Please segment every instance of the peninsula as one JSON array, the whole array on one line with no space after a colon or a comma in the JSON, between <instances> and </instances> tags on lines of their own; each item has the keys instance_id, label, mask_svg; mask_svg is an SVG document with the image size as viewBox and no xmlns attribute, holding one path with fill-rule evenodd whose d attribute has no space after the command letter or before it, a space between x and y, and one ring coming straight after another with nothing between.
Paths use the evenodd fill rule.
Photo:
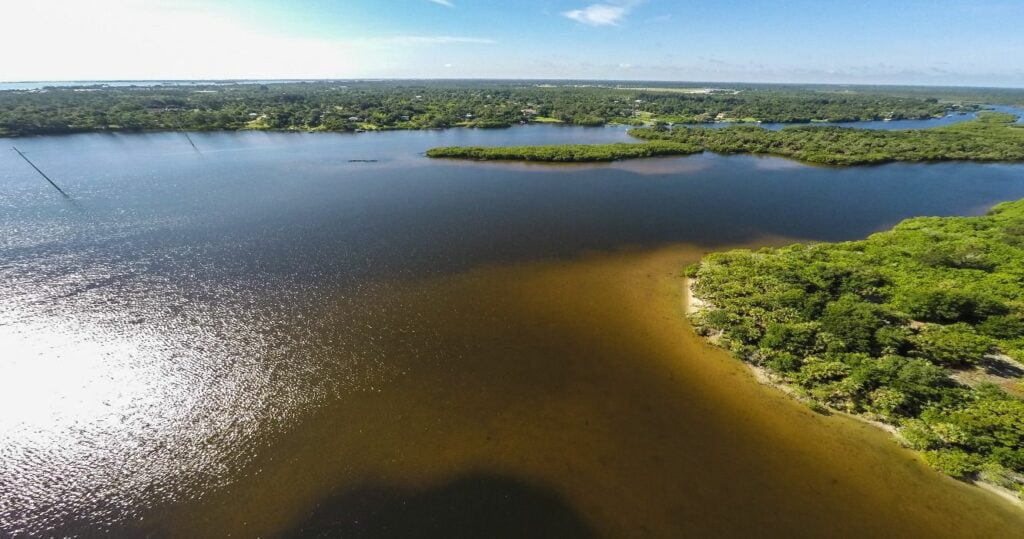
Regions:
<instances>
[{"instance_id":1,"label":"peninsula","mask_svg":"<svg viewBox=\"0 0 1024 539\"><path fill-rule=\"evenodd\" d=\"M979 480L1024 496L1024 351L1024 200L1001 204L983 217L923 217L906 220L892 229L862 240L835 244L797 245L774 249L736 250L712 254L686 270L691 282L691 318L697 331L756 367L820 411L839 410L891 426L909 446L922 452L928 464L956 478Z\"/></svg>"},{"instance_id":2,"label":"peninsula","mask_svg":"<svg viewBox=\"0 0 1024 539\"><path fill-rule=\"evenodd\" d=\"M755 126L740 125L723 128L685 127L668 128L663 126L632 129L628 134L649 142L587 145L556 145L500 147L439 147L426 151L427 157L481 160L508 160L566 162L608 161L666 155L683 155L707 151L725 154L743 153L782 156L813 164L834 165L858 165L902 161L1024 161L1024 125L1016 123L1017 115L982 110L973 120L952 125L918 130L892 131L842 127L808 126L789 127L774 131Z\"/></svg>"}]
</instances>

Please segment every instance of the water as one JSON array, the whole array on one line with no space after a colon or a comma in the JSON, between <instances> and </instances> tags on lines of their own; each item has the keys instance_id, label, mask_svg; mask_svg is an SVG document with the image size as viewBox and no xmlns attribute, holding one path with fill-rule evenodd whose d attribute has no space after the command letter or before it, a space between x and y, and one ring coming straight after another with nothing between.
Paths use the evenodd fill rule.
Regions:
<instances>
[{"instance_id":1,"label":"water","mask_svg":"<svg viewBox=\"0 0 1024 539\"><path fill-rule=\"evenodd\" d=\"M778 130L789 127L800 126L828 126L880 130L913 130L947 126L976 118L976 113L952 113L938 118L916 119L906 119L886 121L882 120L839 122L817 122L801 124L768 122L753 124L739 124L727 122L694 124L678 124L683 126L692 127L723 128L738 125L753 125L770 130ZM1002 105L986 106L987 109L1014 114L1019 116L1017 123L1024 123L1024 109Z\"/></svg>"},{"instance_id":2,"label":"water","mask_svg":"<svg viewBox=\"0 0 1024 539\"><path fill-rule=\"evenodd\" d=\"M687 124L677 124L688 127L723 128L740 125L751 125L774 131L789 127L802 126L809 126L822 127L827 126L883 130L900 130L921 129L946 126L972 119L977 115L973 113L954 113L937 118L917 119L907 119L887 121L881 120L841 122L782 123L772 122L765 122L753 124L726 122Z\"/></svg>"},{"instance_id":3,"label":"water","mask_svg":"<svg viewBox=\"0 0 1024 539\"><path fill-rule=\"evenodd\" d=\"M240 133L193 134L199 153L179 133L18 138L15 143L72 196L64 200L12 152L0 152L0 408L0 529L4 535L149 534L187 537L238 535L406 535L412 531L472 535L529 530L554 536L613 535L951 535L1008 536L1024 522L1024 513L989 494L940 476L877 431L840 418L818 416L754 381L739 363L693 337L679 313L679 269L705 252L735 245L857 238L913 215L979 214L995 202L1024 197L1020 165L902 164L842 169L810 167L775 158L706 155L594 165L524 165L427 160L421 152L436 145L626 141L624 129L529 126L509 129L336 134Z\"/></svg>"},{"instance_id":4,"label":"water","mask_svg":"<svg viewBox=\"0 0 1024 539\"><path fill-rule=\"evenodd\" d=\"M1020 124L1024 124L1024 108L1002 105L995 105L988 107L995 111L1017 115L1018 117L1015 123Z\"/></svg>"}]
</instances>

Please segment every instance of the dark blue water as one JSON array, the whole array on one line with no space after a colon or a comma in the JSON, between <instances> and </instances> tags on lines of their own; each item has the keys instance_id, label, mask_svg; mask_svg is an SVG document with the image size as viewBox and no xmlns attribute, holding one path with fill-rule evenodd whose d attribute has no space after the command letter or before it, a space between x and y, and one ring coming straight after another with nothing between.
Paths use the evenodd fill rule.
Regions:
<instances>
[{"instance_id":1,"label":"dark blue water","mask_svg":"<svg viewBox=\"0 0 1024 539\"><path fill-rule=\"evenodd\" d=\"M676 124L689 127L724 128L739 125L755 125L762 128L772 130L779 130L787 127L802 126L828 126L883 130L899 130L922 129L945 126L975 118L975 113L953 113L938 118L918 119L907 119L887 121L882 120L864 121L840 122L783 123L767 122L750 124L746 123L724 122L691 124Z\"/></svg>"},{"instance_id":2,"label":"dark blue water","mask_svg":"<svg viewBox=\"0 0 1024 539\"><path fill-rule=\"evenodd\" d=\"M83 271L98 260L138 261L143 256L174 274L185 264L200 273L271 274L317 279L326 271L332 280L462 269L481 263L572 255L586 250L680 242L714 245L747 241L764 234L823 240L855 239L914 215L976 214L997 201L1024 197L1024 180L1017 165L953 163L891 165L840 169L804 166L779 158L707 155L583 166L477 164L426 159L421 152L436 145L546 144L558 141L601 142L627 139L623 129L530 126L499 130L460 130L342 134L228 133L192 135L201 151L195 153L180 134L124 135L81 135L13 140L72 197L65 200L12 152L0 152L0 240L6 263L24 262L35 275L57 270L43 256L59 257L64 272L76 266ZM190 252L184 259L167 258L167 252Z\"/></svg>"},{"instance_id":3,"label":"dark blue water","mask_svg":"<svg viewBox=\"0 0 1024 539\"><path fill-rule=\"evenodd\" d=\"M754 125L771 130L778 130L799 125L812 126L827 126L882 130L901 130L924 129L951 125L976 118L976 113L952 113L938 118L916 119L906 119L887 121L882 120L868 121L836 122L815 122L802 124L769 122L752 124L740 124L728 122L693 124L676 124L690 127L723 128L738 125ZM1024 108L1001 105L987 106L987 109L1019 115L1018 123L1024 122Z\"/></svg>"},{"instance_id":4,"label":"dark blue water","mask_svg":"<svg viewBox=\"0 0 1024 539\"><path fill-rule=\"evenodd\" d=\"M443 271L495 260L568 256L585 250L690 241L711 245L744 241L763 234L826 240L856 238L910 216L978 213L997 201L1024 197L1024 180L1017 165L967 163L905 164L838 169L804 166L779 158L707 155L581 166L479 164L423 158L422 151L433 146L577 143L629 140L623 129L531 126L499 130L458 130L341 134L232 133L194 134L199 153L180 134L122 135L98 134L12 140L72 196L65 201L10 150L0 153L1 242L7 259L37 259L42 251L67 256L85 244L94 249L134 240L153 250L202 241L213 249L260 248L291 255L257 260L243 252L227 260L244 272L254 263L264 271L292 271L299 261L346 275L350 272L401 273L418 266ZM391 260L400 251L400 264Z\"/></svg>"}]
</instances>

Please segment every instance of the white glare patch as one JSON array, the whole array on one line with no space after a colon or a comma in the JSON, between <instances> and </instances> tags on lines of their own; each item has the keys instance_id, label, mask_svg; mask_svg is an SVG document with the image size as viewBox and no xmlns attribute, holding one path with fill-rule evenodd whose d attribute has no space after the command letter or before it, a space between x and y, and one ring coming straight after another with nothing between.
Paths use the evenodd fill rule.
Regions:
<instances>
[{"instance_id":1,"label":"white glare patch","mask_svg":"<svg viewBox=\"0 0 1024 539\"><path fill-rule=\"evenodd\" d=\"M92 331L68 320L51 320L46 323L37 323L0 326L0 345L3 351L0 361L0 407L4 412L0 417L0 435L9 441L16 438L38 437L55 428L65 430L103 423L106 428L114 427L127 410L146 406L145 401L157 401L160 392L153 385L152 373L144 373L143 365L130 360L146 353L141 343L112 335L98 340Z\"/></svg>"}]
</instances>

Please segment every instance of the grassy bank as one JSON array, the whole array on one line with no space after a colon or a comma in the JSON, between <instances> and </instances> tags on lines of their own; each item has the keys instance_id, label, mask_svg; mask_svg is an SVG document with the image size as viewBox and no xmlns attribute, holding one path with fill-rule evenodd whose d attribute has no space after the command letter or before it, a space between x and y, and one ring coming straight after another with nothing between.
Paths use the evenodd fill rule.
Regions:
<instances>
[{"instance_id":1,"label":"grassy bank","mask_svg":"<svg viewBox=\"0 0 1024 539\"><path fill-rule=\"evenodd\" d=\"M1024 200L1000 205L985 217L910 219L887 231L856 242L792 246L779 249L739 250L711 255L687 271L702 307L691 315L696 328L741 358L765 370L820 409L836 409L890 425L935 468L955 477L980 480L1024 493L1024 367L1024 255Z\"/></svg>"},{"instance_id":2,"label":"grassy bank","mask_svg":"<svg viewBox=\"0 0 1024 539\"><path fill-rule=\"evenodd\" d=\"M433 158L450 158L480 160L505 160L551 162L596 162L648 157L691 154L701 151L700 147L694 144L663 140L658 140L644 143L620 143L585 145L574 144L537 146L484 147L469 146L440 147L427 150L426 155Z\"/></svg>"},{"instance_id":3,"label":"grassy bank","mask_svg":"<svg viewBox=\"0 0 1024 539\"><path fill-rule=\"evenodd\" d=\"M830 165L850 165L873 164L897 161L922 162L957 160L984 161L1024 161L1024 127L1014 123L1016 115L983 111L976 119L949 126L921 130L889 131L851 128L802 126L773 131L754 126L737 126L719 129L682 127L673 129L659 128L640 128L631 130L630 134L657 146L645 149L645 144L558 145L507 147L448 147L429 150L427 156L483 160L515 160L560 162L579 161L605 161L665 155L683 155L704 151L728 154L745 153L783 156L810 163Z\"/></svg>"}]
</instances>

